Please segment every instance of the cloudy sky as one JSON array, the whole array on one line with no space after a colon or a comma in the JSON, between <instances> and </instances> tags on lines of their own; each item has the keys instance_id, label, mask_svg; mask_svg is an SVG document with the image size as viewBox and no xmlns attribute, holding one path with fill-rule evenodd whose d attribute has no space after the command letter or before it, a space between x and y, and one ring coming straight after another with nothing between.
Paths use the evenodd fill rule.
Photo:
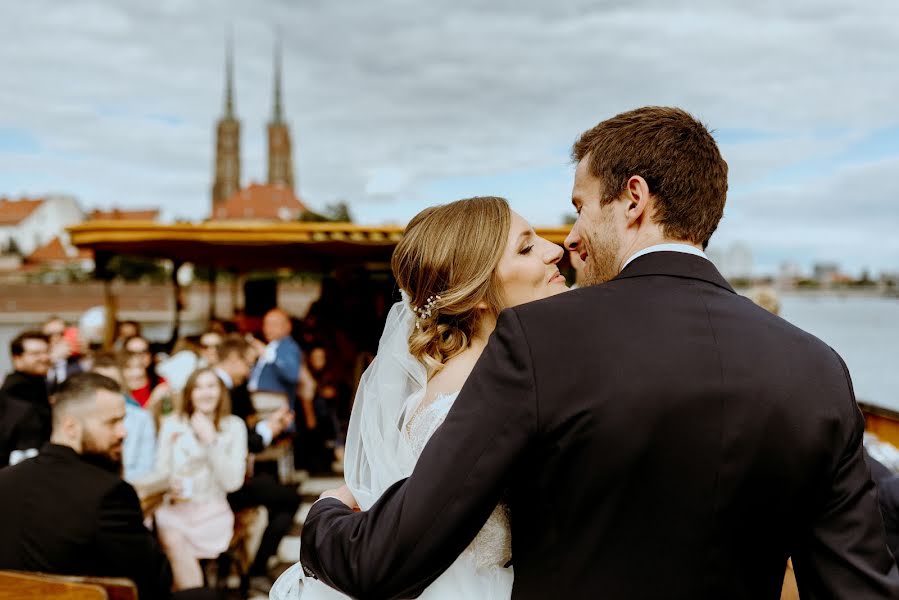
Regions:
<instances>
[{"instance_id":1,"label":"cloudy sky","mask_svg":"<svg viewBox=\"0 0 899 600\"><path fill-rule=\"evenodd\" d=\"M203 219L209 212L215 123L223 109L224 32L233 27L236 57L236 108L242 123L242 184L265 180L265 125L272 112L272 47L276 30L283 36L285 108L292 130L299 193L313 209L345 199L360 223L404 222L424 206L472 195L503 194L532 223L555 226L570 212L570 145L581 131L618 112L646 104L681 105L712 127L732 170L726 217L712 244L724 249L741 242L751 247L758 271L769 271L787 259L808 268L814 261L836 261L849 270L899 270L899 4L894 0L699 1L681 4L667 0L586 1L500 0L337 2L323 0L235 2L210 1L31 1L5 4L0 15L0 196L75 194L84 208L160 206L165 218Z\"/></svg>"}]
</instances>

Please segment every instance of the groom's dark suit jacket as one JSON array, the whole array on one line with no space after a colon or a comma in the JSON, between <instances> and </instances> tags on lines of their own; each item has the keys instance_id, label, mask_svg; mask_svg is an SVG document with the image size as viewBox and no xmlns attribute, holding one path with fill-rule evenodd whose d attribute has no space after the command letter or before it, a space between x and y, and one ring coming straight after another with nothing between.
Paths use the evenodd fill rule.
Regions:
<instances>
[{"instance_id":1,"label":"groom's dark suit jacket","mask_svg":"<svg viewBox=\"0 0 899 600\"><path fill-rule=\"evenodd\" d=\"M511 507L515 599L779 599L787 556L792 556L802 598L899 598L899 575L889 552L873 484L862 455L863 424L846 367L838 355L824 343L737 295L709 261L693 255L660 251L636 259L613 281L507 310L445 422L428 444L410 478L392 486L369 512L353 513L333 498L314 504L303 529L302 561L308 572L358 598L403 598L416 596L450 564L475 536L496 504L505 497Z\"/></svg>"}]
</instances>

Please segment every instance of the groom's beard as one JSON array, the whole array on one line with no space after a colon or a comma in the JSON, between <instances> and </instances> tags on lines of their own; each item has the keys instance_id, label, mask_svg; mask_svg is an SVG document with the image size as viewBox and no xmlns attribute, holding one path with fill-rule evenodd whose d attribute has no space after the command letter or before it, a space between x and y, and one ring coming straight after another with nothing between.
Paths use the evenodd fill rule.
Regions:
<instances>
[{"instance_id":1,"label":"groom's beard","mask_svg":"<svg viewBox=\"0 0 899 600\"><path fill-rule=\"evenodd\" d=\"M594 234L583 232L586 239L588 255L584 266L584 285L589 286L604 283L616 277L619 273L618 262L618 256L620 248L620 243L615 234L614 228L610 225L604 225Z\"/></svg>"}]
</instances>

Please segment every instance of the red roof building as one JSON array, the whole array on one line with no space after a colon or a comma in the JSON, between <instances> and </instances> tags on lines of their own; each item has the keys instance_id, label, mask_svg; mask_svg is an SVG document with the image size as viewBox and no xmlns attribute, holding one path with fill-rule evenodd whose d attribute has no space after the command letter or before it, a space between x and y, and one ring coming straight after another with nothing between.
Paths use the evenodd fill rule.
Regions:
<instances>
[{"instance_id":1,"label":"red roof building","mask_svg":"<svg viewBox=\"0 0 899 600\"><path fill-rule=\"evenodd\" d=\"M25 263L38 264L57 264L88 261L93 261L93 252L87 249L78 249L64 244L60 237L56 236L49 242L40 247L35 250L25 258Z\"/></svg>"},{"instance_id":2,"label":"red roof building","mask_svg":"<svg viewBox=\"0 0 899 600\"><path fill-rule=\"evenodd\" d=\"M308 209L289 187L278 184L254 184L242 189L215 208L212 220L253 220L276 221L295 221Z\"/></svg>"},{"instance_id":3,"label":"red roof building","mask_svg":"<svg viewBox=\"0 0 899 600\"><path fill-rule=\"evenodd\" d=\"M41 198L37 199L29 199L25 198L18 200L13 200L5 198L0 198L0 226L12 226L17 225L24 220L43 204L45 200Z\"/></svg>"}]
</instances>

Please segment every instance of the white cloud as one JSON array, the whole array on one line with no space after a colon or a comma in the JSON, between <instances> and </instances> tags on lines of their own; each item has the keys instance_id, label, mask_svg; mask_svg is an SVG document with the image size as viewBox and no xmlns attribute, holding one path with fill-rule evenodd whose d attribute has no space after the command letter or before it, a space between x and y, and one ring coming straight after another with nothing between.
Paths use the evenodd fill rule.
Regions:
<instances>
[{"instance_id":1,"label":"white cloud","mask_svg":"<svg viewBox=\"0 0 899 600\"><path fill-rule=\"evenodd\" d=\"M772 136L750 143L722 144L731 168L733 193L721 237L743 235L751 244L768 236L799 239L794 226L751 205L776 210L761 199L786 195L794 203L846 204L827 188L764 183L768 177L797 165L837 159L865 133L899 123L894 105L899 89L899 5L892 0L868 0L851 6L832 0L790 2L567 2L562 6L537 0L483 3L473 0L420 3L398 0L375 3L298 2L124 2L38 0L7 5L0 23L0 128L26 131L37 139L43 151L36 155L0 154L0 193L62 191L77 194L85 205L160 205L168 216L204 217L208 211L213 158L213 127L222 110L224 34L230 23L235 34L237 111L242 121L243 183L265 178L265 124L271 113L271 59L273 31L278 27L284 38L285 109L292 126L299 193L314 207L345 198L362 220L405 220L445 191L502 183L515 193L489 188L480 193L506 193L528 218L552 225L567 211L567 149L579 132L620 111L644 104L682 105L717 130L761 130ZM854 222L853 237L898 215L899 210L887 203ZM847 228L837 209L821 211L831 227ZM809 233L808 246L827 250L832 241ZM541 172L539 185L509 185L510 178L532 179ZM885 246L871 248L874 254L890 254ZM841 132L821 137L821 130Z\"/></svg>"}]
</instances>

